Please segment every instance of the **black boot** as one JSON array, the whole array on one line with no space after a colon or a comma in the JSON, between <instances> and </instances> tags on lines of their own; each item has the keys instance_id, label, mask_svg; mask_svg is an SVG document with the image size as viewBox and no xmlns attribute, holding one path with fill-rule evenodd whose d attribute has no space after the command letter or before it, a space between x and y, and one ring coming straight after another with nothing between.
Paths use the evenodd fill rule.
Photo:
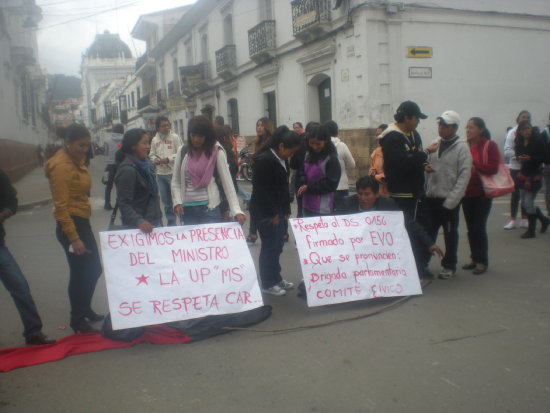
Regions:
<instances>
[{"instance_id":1,"label":"black boot","mask_svg":"<svg viewBox=\"0 0 550 413\"><path fill-rule=\"evenodd\" d=\"M77 317L72 316L71 319L70 325L73 330L74 330L75 334L78 333L93 333L98 332L98 330L92 327L86 320L83 316Z\"/></svg>"},{"instance_id":2,"label":"black boot","mask_svg":"<svg viewBox=\"0 0 550 413\"><path fill-rule=\"evenodd\" d=\"M540 234L541 233L545 233L549 225L550 221L541 211L537 206L536 211L536 215L539 220L540 220L541 224Z\"/></svg>"},{"instance_id":3,"label":"black boot","mask_svg":"<svg viewBox=\"0 0 550 413\"><path fill-rule=\"evenodd\" d=\"M537 219L537 215L535 214L528 214L528 228L526 232L521 235L521 239L526 239L535 238L536 225Z\"/></svg>"}]
</instances>

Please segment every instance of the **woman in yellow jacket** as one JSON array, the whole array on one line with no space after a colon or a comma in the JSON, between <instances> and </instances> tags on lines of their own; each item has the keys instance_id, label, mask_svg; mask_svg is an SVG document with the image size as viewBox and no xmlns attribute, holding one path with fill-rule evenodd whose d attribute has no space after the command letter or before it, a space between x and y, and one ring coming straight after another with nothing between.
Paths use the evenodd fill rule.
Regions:
<instances>
[{"instance_id":1,"label":"woman in yellow jacket","mask_svg":"<svg viewBox=\"0 0 550 413\"><path fill-rule=\"evenodd\" d=\"M101 321L104 317L95 313L91 307L91 302L97 281L102 271L97 245L90 225L91 207L89 196L91 188L91 177L84 164L91 139L89 130L82 125L72 124L65 129L64 147L56 152L46 165L46 174L49 180L55 208L54 215L57 222L56 235L66 254L70 270L70 277L68 291L71 308L71 326L75 333L81 332L85 333L98 331L87 322Z\"/></svg>"}]
</instances>

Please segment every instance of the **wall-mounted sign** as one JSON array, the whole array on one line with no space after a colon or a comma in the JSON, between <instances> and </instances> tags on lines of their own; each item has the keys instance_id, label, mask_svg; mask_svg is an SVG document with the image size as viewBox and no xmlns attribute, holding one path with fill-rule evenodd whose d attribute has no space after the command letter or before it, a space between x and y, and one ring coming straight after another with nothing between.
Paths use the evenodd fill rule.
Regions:
<instances>
[{"instance_id":1,"label":"wall-mounted sign","mask_svg":"<svg viewBox=\"0 0 550 413\"><path fill-rule=\"evenodd\" d=\"M409 78L432 78L432 67L409 67Z\"/></svg>"},{"instance_id":2,"label":"wall-mounted sign","mask_svg":"<svg viewBox=\"0 0 550 413\"><path fill-rule=\"evenodd\" d=\"M433 55L433 51L431 47L422 47L415 46L411 47L407 47L407 58L431 58Z\"/></svg>"}]
</instances>

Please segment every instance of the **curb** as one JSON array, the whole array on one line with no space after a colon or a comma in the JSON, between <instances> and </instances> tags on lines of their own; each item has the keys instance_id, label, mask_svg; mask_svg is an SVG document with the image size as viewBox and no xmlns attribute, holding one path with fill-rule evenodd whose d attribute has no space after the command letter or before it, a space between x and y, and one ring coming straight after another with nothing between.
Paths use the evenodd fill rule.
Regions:
<instances>
[{"instance_id":1,"label":"curb","mask_svg":"<svg viewBox=\"0 0 550 413\"><path fill-rule=\"evenodd\" d=\"M44 206L49 204L53 202L51 196L50 198L46 198L41 200L29 202L25 204L22 204L18 205L18 211L27 211L34 208L38 206Z\"/></svg>"}]
</instances>

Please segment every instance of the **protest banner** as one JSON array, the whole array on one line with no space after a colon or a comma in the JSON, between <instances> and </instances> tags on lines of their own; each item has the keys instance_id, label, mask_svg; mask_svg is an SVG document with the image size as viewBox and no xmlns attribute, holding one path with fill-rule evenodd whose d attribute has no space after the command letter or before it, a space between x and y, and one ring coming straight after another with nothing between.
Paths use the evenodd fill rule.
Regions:
<instances>
[{"instance_id":1,"label":"protest banner","mask_svg":"<svg viewBox=\"0 0 550 413\"><path fill-rule=\"evenodd\" d=\"M417 271L408 235L404 225L403 215L401 211L384 212L378 211L348 215L290 219L290 222L296 241L306 288L308 306L319 306L373 298L422 294Z\"/></svg>"},{"instance_id":2,"label":"protest banner","mask_svg":"<svg viewBox=\"0 0 550 413\"><path fill-rule=\"evenodd\" d=\"M100 232L101 250L113 328L118 329L163 323L212 315L241 312L262 306L263 302L254 265L241 228L237 223L218 223L203 225L156 228L149 234L136 230Z\"/></svg>"}]
</instances>

